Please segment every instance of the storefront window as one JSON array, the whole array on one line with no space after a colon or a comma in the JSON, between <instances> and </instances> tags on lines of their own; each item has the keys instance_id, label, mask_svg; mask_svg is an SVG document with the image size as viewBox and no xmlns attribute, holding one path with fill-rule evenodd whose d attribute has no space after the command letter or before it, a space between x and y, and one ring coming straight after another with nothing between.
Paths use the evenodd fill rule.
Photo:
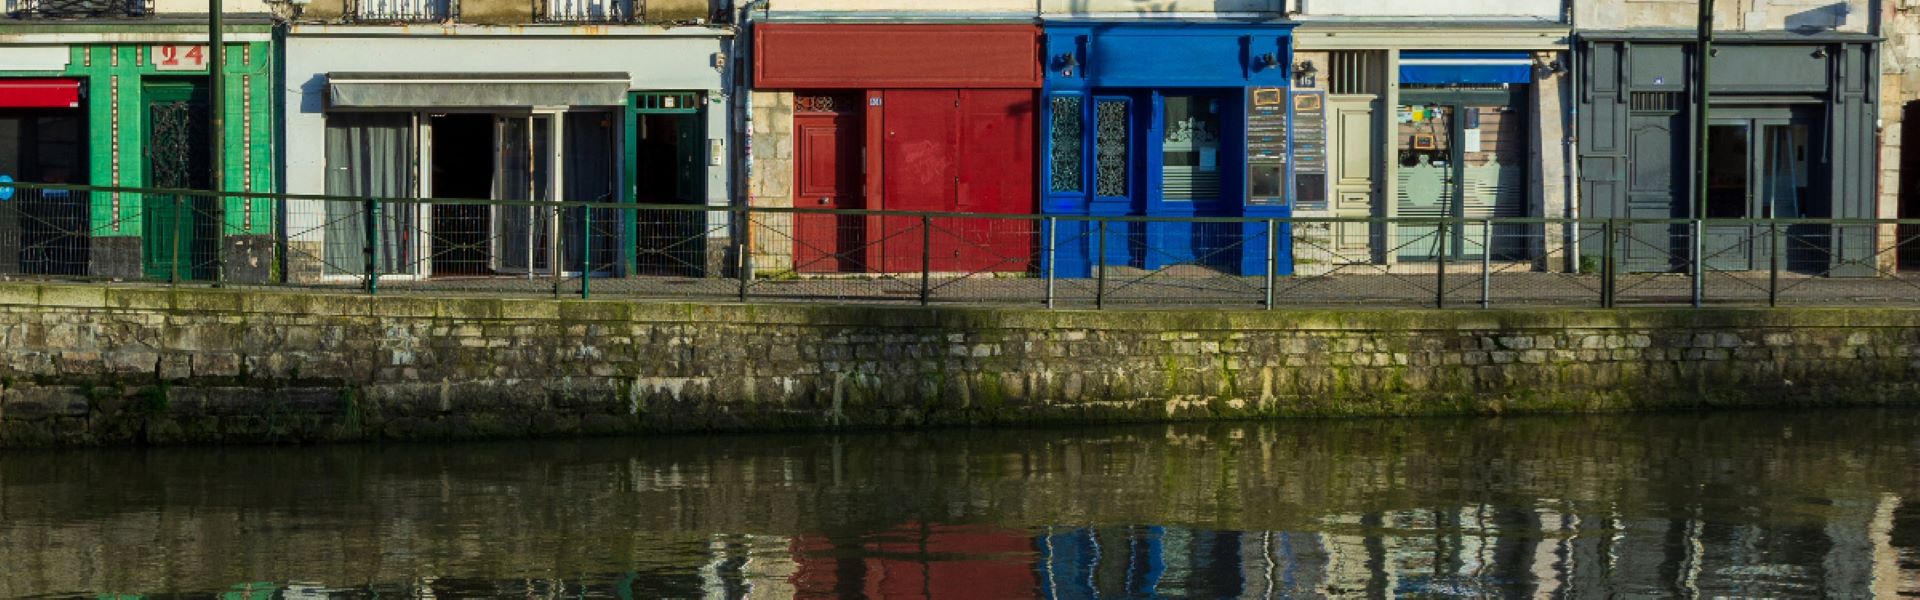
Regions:
<instances>
[{"instance_id":1,"label":"storefront window","mask_svg":"<svg viewBox=\"0 0 1920 600\"><path fill-rule=\"evenodd\" d=\"M1165 131L1162 139L1163 181L1166 200L1181 200L1210 199L1218 196L1220 181L1218 162L1221 118L1218 99L1200 96L1167 96L1164 100Z\"/></svg>"},{"instance_id":2,"label":"storefront window","mask_svg":"<svg viewBox=\"0 0 1920 600\"><path fill-rule=\"evenodd\" d=\"M1130 193L1127 172L1128 152L1128 102L1124 100L1099 100L1096 104L1096 194L1100 196L1126 196Z\"/></svg>"},{"instance_id":3,"label":"storefront window","mask_svg":"<svg viewBox=\"0 0 1920 600\"><path fill-rule=\"evenodd\" d=\"M1084 156L1082 112L1083 100L1080 96L1056 96L1050 99L1051 129L1049 136L1052 168L1050 189L1055 192L1081 192L1083 184L1082 165Z\"/></svg>"}]
</instances>

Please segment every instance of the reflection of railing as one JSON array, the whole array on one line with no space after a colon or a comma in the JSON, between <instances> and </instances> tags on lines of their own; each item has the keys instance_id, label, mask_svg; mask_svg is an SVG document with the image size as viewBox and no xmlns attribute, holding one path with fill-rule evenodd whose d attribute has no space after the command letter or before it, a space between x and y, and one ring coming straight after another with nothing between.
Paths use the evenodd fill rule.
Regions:
<instances>
[{"instance_id":1,"label":"reflection of railing","mask_svg":"<svg viewBox=\"0 0 1920 600\"><path fill-rule=\"evenodd\" d=\"M348 0L347 9L347 20L364 23L427 23L447 21L456 18L458 14L458 0Z\"/></svg>"},{"instance_id":2,"label":"reflection of railing","mask_svg":"<svg viewBox=\"0 0 1920 600\"><path fill-rule=\"evenodd\" d=\"M644 20L645 10L645 0L534 0L534 17L536 21L559 23L625 23Z\"/></svg>"},{"instance_id":3,"label":"reflection of railing","mask_svg":"<svg viewBox=\"0 0 1920 600\"><path fill-rule=\"evenodd\" d=\"M1468 307L1667 305L1920 305L1920 277L1894 272L1902 248L1920 247L1912 221L1825 219L1744 220L1457 218L1182 218L1015 215L610 203L370 198L205 192L14 183L0 192L0 276L281 286L375 293L456 291L500 295L608 295L662 299L1061 306L1257 306Z\"/></svg>"},{"instance_id":4,"label":"reflection of railing","mask_svg":"<svg viewBox=\"0 0 1920 600\"><path fill-rule=\"evenodd\" d=\"M112 17L143 17L153 14L152 0L13 0L7 15L16 18L89 18Z\"/></svg>"}]
</instances>

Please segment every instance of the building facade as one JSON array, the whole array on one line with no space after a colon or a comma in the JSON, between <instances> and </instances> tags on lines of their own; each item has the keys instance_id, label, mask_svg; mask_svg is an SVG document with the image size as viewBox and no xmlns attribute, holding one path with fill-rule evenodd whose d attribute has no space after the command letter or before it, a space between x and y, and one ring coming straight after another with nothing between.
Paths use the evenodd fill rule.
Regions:
<instances>
[{"instance_id":1,"label":"building facade","mask_svg":"<svg viewBox=\"0 0 1920 600\"><path fill-rule=\"evenodd\" d=\"M1296 203L1296 215L1306 217L1465 218L1570 217L1566 72L1570 68L1568 12L1562 0L1403 2L1298 0L1293 7L1300 91L1325 95L1324 144L1296 147L1296 159L1312 165L1313 200ZM1462 225L1442 236L1429 225L1398 226L1354 221L1307 226L1295 247L1300 259L1322 272L1362 265L1388 265L1480 257L1489 252L1494 260L1546 263L1560 242L1540 227L1508 226L1496 231Z\"/></svg>"},{"instance_id":2,"label":"building facade","mask_svg":"<svg viewBox=\"0 0 1920 600\"><path fill-rule=\"evenodd\" d=\"M1863 219L1877 216L1880 39L1870 31L1871 2L1809 3L1787 0L1722 0L1715 5L1717 38L1711 54L1705 138L1695 132L1700 118L1694 2L1592 0L1578 4L1581 215L1592 218L1782 220L1784 224L1705 225L1696 235L1692 224L1637 223L1625 233L1624 270L1645 272L1682 271L1699 255L1709 271L1769 270L1776 248L1785 269L1813 275L1870 275L1876 272L1879 232L1877 227L1795 223L1791 219ZM1703 144L1709 153L1702 183L1696 152Z\"/></svg>"},{"instance_id":3,"label":"building facade","mask_svg":"<svg viewBox=\"0 0 1920 600\"><path fill-rule=\"evenodd\" d=\"M586 272L605 277L631 274L716 275L725 265L730 227L723 212L681 211L620 211L565 207L569 203L618 202L726 207L729 194L729 81L733 34L728 3L703 0L554 0L533 3L492 0L319 0L295 13L286 38L288 139L286 158L289 192L343 196L469 198L529 202L531 206L409 205L383 209L358 202L291 201L288 218L290 272L298 279L353 278L371 268L388 278L534 276Z\"/></svg>"},{"instance_id":4,"label":"building facade","mask_svg":"<svg viewBox=\"0 0 1920 600\"><path fill-rule=\"evenodd\" d=\"M0 24L0 177L23 181L136 188L207 189L212 176L206 4L171 0L117 0L79 5L41 0L8 0ZM167 193L50 191L24 192L0 226L0 272L136 279L210 279L259 280L272 276L276 205L267 199L193 197ZM266 3L237 0L226 5L222 175L227 191L278 192L274 119L277 105L271 15Z\"/></svg>"}]
</instances>

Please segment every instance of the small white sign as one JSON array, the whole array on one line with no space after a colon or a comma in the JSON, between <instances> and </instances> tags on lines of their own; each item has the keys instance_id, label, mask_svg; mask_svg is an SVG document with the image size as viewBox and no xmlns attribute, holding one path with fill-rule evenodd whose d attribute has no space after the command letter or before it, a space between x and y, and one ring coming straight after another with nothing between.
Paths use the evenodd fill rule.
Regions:
<instances>
[{"instance_id":1,"label":"small white sign","mask_svg":"<svg viewBox=\"0 0 1920 600\"><path fill-rule=\"evenodd\" d=\"M206 70L207 56L207 46L171 45L157 45L151 47L151 62L158 71L195 71Z\"/></svg>"}]
</instances>

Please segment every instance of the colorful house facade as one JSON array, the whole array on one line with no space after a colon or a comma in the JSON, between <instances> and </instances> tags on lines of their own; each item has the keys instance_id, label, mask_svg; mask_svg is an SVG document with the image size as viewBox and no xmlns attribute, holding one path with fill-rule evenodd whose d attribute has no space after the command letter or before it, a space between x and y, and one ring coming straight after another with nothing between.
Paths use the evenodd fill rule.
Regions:
<instances>
[{"instance_id":1,"label":"colorful house facade","mask_svg":"<svg viewBox=\"0 0 1920 600\"><path fill-rule=\"evenodd\" d=\"M733 34L730 8L703 0L631 0L527 2L430 0L355 2L315 1L293 20L286 37L288 114L288 191L354 197L438 197L528 202L529 206L409 205L384 208L348 201L293 201L288 220L290 269L297 279L354 279L371 268L387 279L645 274L694 276L717 275L725 267L730 229L723 211L621 211L566 206L612 202L725 207L729 196L729 81Z\"/></svg>"},{"instance_id":2,"label":"colorful house facade","mask_svg":"<svg viewBox=\"0 0 1920 600\"><path fill-rule=\"evenodd\" d=\"M779 3L753 25L755 204L808 209L919 211L1030 216L1034 211L1034 143L1037 91L1040 86L1039 31L1028 15L980 10L958 18L935 19L910 9L874 11L807 10L803 3ZM793 215L759 229L754 248L757 267L801 273L910 272L926 267L936 272L1027 272L1034 263L1034 221L1015 219L944 219L932 223L907 215L859 217L818 213Z\"/></svg>"},{"instance_id":3,"label":"colorful house facade","mask_svg":"<svg viewBox=\"0 0 1920 600\"><path fill-rule=\"evenodd\" d=\"M207 32L204 3L126 0L82 5L34 0L12 0L0 25L0 176L20 181L124 187L207 190L212 176ZM274 275L275 203L267 199L197 197L160 193L49 191L16 192L16 207L0 225L0 272L108 278L264 280ZM278 192L275 60L270 9L261 2L230 2L226 18L222 170L226 190L240 192Z\"/></svg>"}]
</instances>

